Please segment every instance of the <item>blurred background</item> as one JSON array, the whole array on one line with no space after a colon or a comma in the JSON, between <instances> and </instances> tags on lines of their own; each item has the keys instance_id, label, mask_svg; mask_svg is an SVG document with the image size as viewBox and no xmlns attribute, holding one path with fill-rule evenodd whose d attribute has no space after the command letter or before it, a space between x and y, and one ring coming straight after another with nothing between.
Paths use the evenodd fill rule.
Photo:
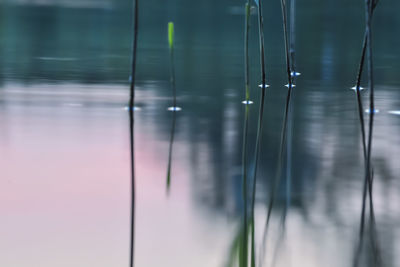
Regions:
<instances>
[{"instance_id":1,"label":"blurred background","mask_svg":"<svg viewBox=\"0 0 400 267\"><path fill-rule=\"evenodd\" d=\"M1 0L0 9L0 267L129 266L130 201L130 168L128 99L132 36L132 0ZM140 2L136 92L135 133L136 177L135 266L165 266L218 267L227 266L240 225L243 207L241 167L244 107L244 0L167 1L145 0ZM350 88L355 85L365 27L364 1L330 0L296 1L296 68L302 75L296 79L284 166L264 250L257 250L257 258L264 258L264 266L352 266L358 240L364 173L364 165L355 93ZM400 100L398 72L400 68L399 0L386 0L379 3L373 19L373 44L377 110L372 151L374 170L374 203L378 241L383 265L389 267L400 266L400 194L398 154L400 150ZM272 183L277 169L280 138L286 94L285 54L280 1L264 1L267 81L268 85L255 210L257 249L263 244L265 219ZM251 99L249 133L249 173L252 173L260 89L257 12L253 8L250 35ZM172 103L172 91L169 81L169 55L167 39L167 24L170 20L175 23L175 52L177 100L182 111L176 113L176 126L173 132L173 113L166 110ZM362 266L374 266L373 253L368 235L362 254ZM171 134L174 134L170 190L167 190L167 168ZM369 91L365 89L362 93L366 108ZM368 87L364 78L361 86Z\"/></svg>"}]
</instances>

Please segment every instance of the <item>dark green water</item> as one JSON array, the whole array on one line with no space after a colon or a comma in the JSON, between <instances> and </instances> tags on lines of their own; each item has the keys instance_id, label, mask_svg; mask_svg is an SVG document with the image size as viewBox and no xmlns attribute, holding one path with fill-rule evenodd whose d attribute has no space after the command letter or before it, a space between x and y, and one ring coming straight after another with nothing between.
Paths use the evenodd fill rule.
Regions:
<instances>
[{"instance_id":1,"label":"dark green water","mask_svg":"<svg viewBox=\"0 0 400 267\"><path fill-rule=\"evenodd\" d=\"M129 122L125 107L128 103L131 47L131 5L129 1L59 0L35 1L10 0L0 3L0 266L58 266L129 266L129 213L130 209ZM199 266L222 267L228 260L231 246L239 227L243 206L241 191L241 161L244 88L243 41L244 1L162 1L148 0L141 2L137 72L137 104L135 137L137 178L135 266ZM355 83L364 30L364 1L327 0L298 1L296 12L296 65L301 75L297 80L293 98L292 118L283 175L272 216L265 253L265 266L271 266L275 256L277 266L351 266L358 237L364 174L364 167L355 93L350 89ZM373 34L377 113L375 119L373 147L374 181L374 205L383 266L400 266L399 184L400 116L393 114L400 110L400 70L399 1L382 0L375 12ZM256 197L256 225L257 247L261 245L270 188L276 169L286 92L285 59L280 0L264 2L267 81L271 86L267 92L265 120ZM169 58L166 23L174 20L176 37L175 55L178 104L183 110L177 113L169 195L166 189L167 161L173 114L166 110L172 103L172 91L169 84ZM249 160L251 174L256 131L260 79L259 74L257 17L253 14L250 40L251 98L255 103L250 109ZM363 266L374 266L368 235L362 258ZM362 93L367 107L368 89ZM285 224L280 223L283 214L287 215ZM278 243L283 228L285 237Z\"/></svg>"}]
</instances>

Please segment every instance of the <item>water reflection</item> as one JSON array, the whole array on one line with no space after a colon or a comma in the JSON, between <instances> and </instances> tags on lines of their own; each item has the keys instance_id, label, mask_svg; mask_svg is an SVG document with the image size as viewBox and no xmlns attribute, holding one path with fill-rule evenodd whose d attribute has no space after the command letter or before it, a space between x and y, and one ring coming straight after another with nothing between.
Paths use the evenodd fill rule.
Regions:
<instances>
[{"instance_id":1,"label":"water reflection","mask_svg":"<svg viewBox=\"0 0 400 267\"><path fill-rule=\"evenodd\" d=\"M171 181L171 174L172 156L173 144L174 140L176 123L176 112L173 112L172 123L171 129L169 146L168 159L167 176L167 180L166 185L168 193L169 192ZM174 108L176 108L175 106Z\"/></svg>"}]
</instances>

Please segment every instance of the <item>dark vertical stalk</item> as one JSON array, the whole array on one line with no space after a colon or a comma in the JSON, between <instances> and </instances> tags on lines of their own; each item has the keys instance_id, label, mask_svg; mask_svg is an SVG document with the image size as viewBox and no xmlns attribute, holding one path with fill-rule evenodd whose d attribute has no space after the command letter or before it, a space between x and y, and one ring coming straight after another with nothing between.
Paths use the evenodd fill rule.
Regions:
<instances>
[{"instance_id":1,"label":"dark vertical stalk","mask_svg":"<svg viewBox=\"0 0 400 267\"><path fill-rule=\"evenodd\" d=\"M136 67L137 47L138 25L138 0L134 0L133 13L133 33L132 56L131 72L130 87L129 115L130 125L130 140L131 172L131 209L130 236L130 267L134 267L134 255L135 219L135 168L134 161L135 163L134 146L134 113L135 91L134 87L136 79Z\"/></svg>"},{"instance_id":2,"label":"dark vertical stalk","mask_svg":"<svg viewBox=\"0 0 400 267\"><path fill-rule=\"evenodd\" d=\"M261 79L262 83L259 112L258 125L257 133L254 160L255 158L255 165L254 170L252 190L251 209L251 214L253 228L252 226L251 230L251 267L255 267L255 229L254 211L256 190L257 174L261 142L263 121L263 117L265 101L266 91L266 80L265 61L264 34L262 6L262 0L258 0L258 10L259 32L259 39L260 57L261 75Z\"/></svg>"},{"instance_id":3,"label":"dark vertical stalk","mask_svg":"<svg viewBox=\"0 0 400 267\"><path fill-rule=\"evenodd\" d=\"M247 149L248 133L249 115L250 93L249 70L249 52L248 45L249 39L250 17L250 1L247 1L245 8L245 32L244 40L245 71L245 112L243 134L242 164L243 190L243 198L244 202L243 213L243 229L242 250L241 252L242 256L240 262L240 266L243 267L247 266L248 256L248 234L247 201Z\"/></svg>"},{"instance_id":4,"label":"dark vertical stalk","mask_svg":"<svg viewBox=\"0 0 400 267\"><path fill-rule=\"evenodd\" d=\"M173 112L173 116L172 123L170 139L169 148L168 164L167 171L167 190L168 192L170 188L171 176L172 154L174 138L175 133L176 119L176 112Z\"/></svg>"}]
</instances>

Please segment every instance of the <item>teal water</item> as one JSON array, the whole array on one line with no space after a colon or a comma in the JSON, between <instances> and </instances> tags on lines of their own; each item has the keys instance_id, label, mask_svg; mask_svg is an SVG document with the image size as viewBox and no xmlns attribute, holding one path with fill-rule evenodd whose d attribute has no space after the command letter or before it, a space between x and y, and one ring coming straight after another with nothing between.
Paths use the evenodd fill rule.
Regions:
<instances>
[{"instance_id":1,"label":"teal water","mask_svg":"<svg viewBox=\"0 0 400 267\"><path fill-rule=\"evenodd\" d=\"M131 48L131 5L129 1L94 0L42 1L6 0L0 6L0 266L22 267L27 266L129 266L130 175L128 102ZM241 193L241 161L244 88L243 49L243 1L172 1L163 3L147 0L141 3L137 67L136 130L136 213L135 266L223 266L228 260L231 246L240 226L243 203ZM363 1L297 1L296 17L296 65L301 75L297 80L293 98L292 130L287 149L292 152L285 158L283 179L278 191L265 251L264 266L284 266L352 266L358 236L364 172L361 141L354 92L350 89L355 83L364 30ZM400 27L399 2L395 0L380 1L374 19L373 37L377 110L373 139L374 196L378 238L384 266L399 266L400 233L398 227L400 220L399 196L400 192L398 154L400 150L400 100L398 71L400 67L399 38L397 32ZM278 164L277 160L286 92L284 47L279 1L264 3L267 79L268 87L256 200L256 225L257 247L261 246L270 188ZM166 187L169 144L173 117L167 109L172 103L172 92L169 83L169 58L166 23L174 20L176 37L175 55L178 104L182 109L177 115L172 157L171 182L168 194ZM254 163L253 155L259 98L259 73L257 19L254 12L250 37L251 93L249 148L250 171ZM375 266L367 235L362 257L363 266ZM366 109L369 90L363 90ZM287 215L285 224L280 223L283 214ZM364 78L361 86L368 87Z\"/></svg>"}]
</instances>

